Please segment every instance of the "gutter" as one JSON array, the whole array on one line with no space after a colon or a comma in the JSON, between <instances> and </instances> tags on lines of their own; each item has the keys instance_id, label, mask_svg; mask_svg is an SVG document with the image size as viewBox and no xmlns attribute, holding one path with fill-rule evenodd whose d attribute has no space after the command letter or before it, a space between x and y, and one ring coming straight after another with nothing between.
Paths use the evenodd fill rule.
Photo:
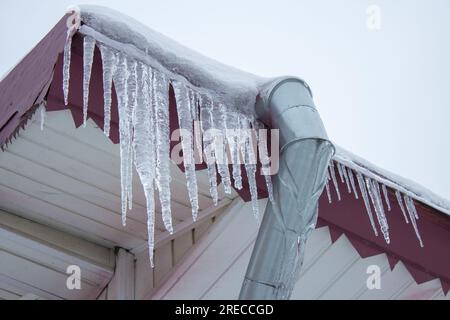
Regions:
<instances>
[{"instance_id":1,"label":"gutter","mask_svg":"<svg viewBox=\"0 0 450 320\"><path fill-rule=\"evenodd\" d=\"M334 146L329 140L320 117L313 102L311 91L304 81L296 78L288 77L271 82L261 91L260 98L256 104L256 112L259 119L272 129L279 129L280 143L280 167L273 186L274 202L269 202L267 206L242 286L239 299L289 299L298 276L303 260L306 241L317 220L318 212L318 200L325 185L327 168L334 153Z\"/></svg>"}]
</instances>

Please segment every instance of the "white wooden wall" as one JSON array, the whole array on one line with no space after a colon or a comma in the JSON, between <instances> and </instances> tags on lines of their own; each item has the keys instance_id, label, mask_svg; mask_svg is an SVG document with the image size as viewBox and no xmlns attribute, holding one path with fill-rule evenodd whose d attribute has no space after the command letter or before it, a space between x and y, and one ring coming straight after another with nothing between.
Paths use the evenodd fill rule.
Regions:
<instances>
[{"instance_id":1,"label":"white wooden wall","mask_svg":"<svg viewBox=\"0 0 450 320\"><path fill-rule=\"evenodd\" d=\"M391 272L385 253L362 259L345 236L341 237L332 245L328 227L323 227L314 231L308 239L303 268L293 291L292 299L450 299L450 294L444 296L440 285L440 281L436 279L423 284L417 285L407 270L400 261ZM154 293L153 298L158 299L237 299L257 233L257 226L252 216L250 204L245 204L241 202L236 204L199 244L190 255L168 279L164 285ZM381 273L381 290L369 290L366 284L367 276L367 267L372 264L379 265ZM259 207L264 208L264 201Z\"/></svg>"},{"instance_id":2,"label":"white wooden wall","mask_svg":"<svg viewBox=\"0 0 450 320\"><path fill-rule=\"evenodd\" d=\"M129 252L122 249L117 250L116 255L116 267L111 281L98 298L110 300L119 299L149 299L156 290L171 276L178 266L189 254L194 249L201 239L222 216L227 209L227 206L223 206L213 214L205 218L199 217L198 221L179 233L174 237L157 242L154 255L154 259L155 267L151 268L146 247L143 247L138 250Z\"/></svg>"}]
</instances>

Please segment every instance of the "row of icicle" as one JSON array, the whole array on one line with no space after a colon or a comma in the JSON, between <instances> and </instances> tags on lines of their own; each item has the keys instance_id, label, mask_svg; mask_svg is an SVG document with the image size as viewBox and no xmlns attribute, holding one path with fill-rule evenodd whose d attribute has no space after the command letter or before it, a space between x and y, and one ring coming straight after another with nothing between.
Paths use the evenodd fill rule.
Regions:
<instances>
[{"instance_id":1,"label":"row of icicle","mask_svg":"<svg viewBox=\"0 0 450 320\"><path fill-rule=\"evenodd\" d=\"M210 193L215 205L218 203L217 172L221 178L226 193L231 193L231 175L236 189L242 189L241 163L243 163L248 179L254 215L258 218L259 214L256 180L256 156L253 146L254 138L263 140L267 137L258 137L256 130L251 130L259 126L253 117L245 115L216 101L213 95L198 92L195 88L187 82L171 79L163 72L93 39L89 36L84 36L83 45L83 127L87 123L89 88L95 46L99 47L102 56L104 100L104 133L109 137L111 116L112 86L113 81L118 100L121 170L122 222L125 226L127 210L132 209L133 198L132 189L133 166L135 167L144 189L146 199L149 255L152 266L153 262L155 215L154 191L158 190L161 207L162 219L167 230L173 232L171 208L170 178L169 85L173 86L175 94L179 124L181 131L181 144L188 192L192 210L193 220L197 219L199 207L194 157L196 152L202 154L207 165ZM372 212L372 206L386 243L390 242L389 229L382 197L387 207L387 211L391 210L390 202L386 186L349 168L338 162L331 160L326 185L326 191L330 203L332 202L329 181L333 183L338 200L341 200L336 171L336 166L341 182L346 184L348 193L353 193L356 199L362 196L371 225L376 236L378 232ZM416 224L418 217L413 200L407 195L402 195L398 190L394 192L406 223L411 222L421 246L424 246ZM65 105L68 104L72 36L68 35L64 49L63 64L63 88ZM266 143L260 143L259 154L270 199L273 202L272 187L268 167L269 163ZM200 125L199 130L203 133L214 128L214 138L204 134L199 135L194 126L197 120ZM230 175L227 157L227 147L231 155L232 169ZM238 132L232 129L245 129ZM359 187L358 193L356 181Z\"/></svg>"},{"instance_id":2,"label":"row of icicle","mask_svg":"<svg viewBox=\"0 0 450 320\"><path fill-rule=\"evenodd\" d=\"M216 174L220 176L226 193L231 193L231 180L226 152L227 146L232 159L232 175L235 189L242 189L241 163L243 163L248 179L254 215L258 218L259 213L257 200L258 196L256 184L256 156L252 139L262 139L266 137L258 137L256 129L259 125L253 118L215 101L213 94L200 93L190 83L171 79L163 72L95 40L89 36L84 36L83 73L83 123L85 127L88 113L89 87L95 47L99 47L102 56L104 100L104 132L108 137L110 132L112 83L114 83L118 101L121 171L121 201L122 222L125 226L127 211L132 208L133 198L132 188L133 164L144 188L146 198L149 257L153 267L155 215L154 191L158 191L161 207L162 219L167 230L173 232L171 208L170 177L169 86L173 87L176 100L179 124L181 131L181 143L188 193L192 210L193 220L197 218L199 208L194 158L195 153L204 154L209 180L210 194L216 206L218 202L218 195ZM68 104L72 36L68 33L63 59L63 83L64 103ZM263 142L264 148L259 148L259 154L264 170L268 165L267 149ZM273 199L271 181L268 171L263 171L270 199ZM205 134L209 129L214 129L214 136L200 135L193 129L196 122L201 124L199 130ZM238 132L232 129L245 129Z\"/></svg>"},{"instance_id":3,"label":"row of icicle","mask_svg":"<svg viewBox=\"0 0 450 320\"><path fill-rule=\"evenodd\" d=\"M341 182L346 184L348 194L353 193L357 200L360 194L363 199L368 217L373 230L377 237L378 233L373 214L372 207L375 214L377 221L386 243L390 244L389 225L386 217L385 202L387 211L390 212L391 210L389 195L386 185L380 183L374 179L365 176L359 172L355 171L339 162L332 160L328 168L327 173L326 190L329 203L332 202L330 187L330 181L334 186L338 201L342 200L338 184L338 180L337 176L339 176ZM407 224L411 223L421 247L423 247L423 242L418 229L416 222L419 218L413 199L407 195L395 189L395 198L402 212L404 219ZM357 189L356 183L359 187L359 193Z\"/></svg>"}]
</instances>

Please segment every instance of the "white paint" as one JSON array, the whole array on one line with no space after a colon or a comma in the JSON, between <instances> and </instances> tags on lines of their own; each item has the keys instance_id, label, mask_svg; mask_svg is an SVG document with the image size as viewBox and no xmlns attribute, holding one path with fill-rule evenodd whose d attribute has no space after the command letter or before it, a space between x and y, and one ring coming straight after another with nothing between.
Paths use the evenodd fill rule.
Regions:
<instances>
[{"instance_id":1,"label":"white paint","mask_svg":"<svg viewBox=\"0 0 450 320\"><path fill-rule=\"evenodd\" d=\"M116 266L115 270L114 275L111 281L108 285L108 294L107 296L108 300L133 300L135 296L135 259L134 255L121 248L116 252Z\"/></svg>"}]
</instances>

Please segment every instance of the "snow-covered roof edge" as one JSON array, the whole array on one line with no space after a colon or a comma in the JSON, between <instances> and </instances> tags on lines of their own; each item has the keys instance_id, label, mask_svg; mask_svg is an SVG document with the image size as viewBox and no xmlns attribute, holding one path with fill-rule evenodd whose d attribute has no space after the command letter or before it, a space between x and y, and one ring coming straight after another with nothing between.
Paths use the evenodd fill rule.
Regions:
<instances>
[{"instance_id":1,"label":"snow-covered roof edge","mask_svg":"<svg viewBox=\"0 0 450 320\"><path fill-rule=\"evenodd\" d=\"M191 84L197 87L216 92L217 96L230 107L237 107L246 113L252 113L251 108L256 96L265 83L270 82L270 79L262 78L226 65L200 54L153 30L132 18L105 7L90 5L79 5L77 9L86 25L81 27L80 31L108 44L115 48L142 60L158 69L163 68L166 73L173 75L179 74ZM380 168L366 160L336 145L335 160L359 172L409 196L450 216L450 202L417 183ZM154 59L148 60L149 51Z\"/></svg>"},{"instance_id":2,"label":"snow-covered roof edge","mask_svg":"<svg viewBox=\"0 0 450 320\"><path fill-rule=\"evenodd\" d=\"M336 152L333 159L354 170L359 172L368 177L374 179L390 188L397 190L427 205L448 215L450 215L450 202L421 185L417 183L381 168L358 156L335 144Z\"/></svg>"},{"instance_id":3,"label":"snow-covered roof edge","mask_svg":"<svg viewBox=\"0 0 450 320\"><path fill-rule=\"evenodd\" d=\"M223 103L229 108L236 108L245 113L253 114L255 100L261 86L271 80L238 69L224 64L195 51L152 29L131 17L106 7L91 5L81 5L75 8L81 14L81 21L85 24L79 29L80 33L90 36L97 40L148 64L175 79L185 82L194 87L199 91L209 91L215 98Z\"/></svg>"}]
</instances>

